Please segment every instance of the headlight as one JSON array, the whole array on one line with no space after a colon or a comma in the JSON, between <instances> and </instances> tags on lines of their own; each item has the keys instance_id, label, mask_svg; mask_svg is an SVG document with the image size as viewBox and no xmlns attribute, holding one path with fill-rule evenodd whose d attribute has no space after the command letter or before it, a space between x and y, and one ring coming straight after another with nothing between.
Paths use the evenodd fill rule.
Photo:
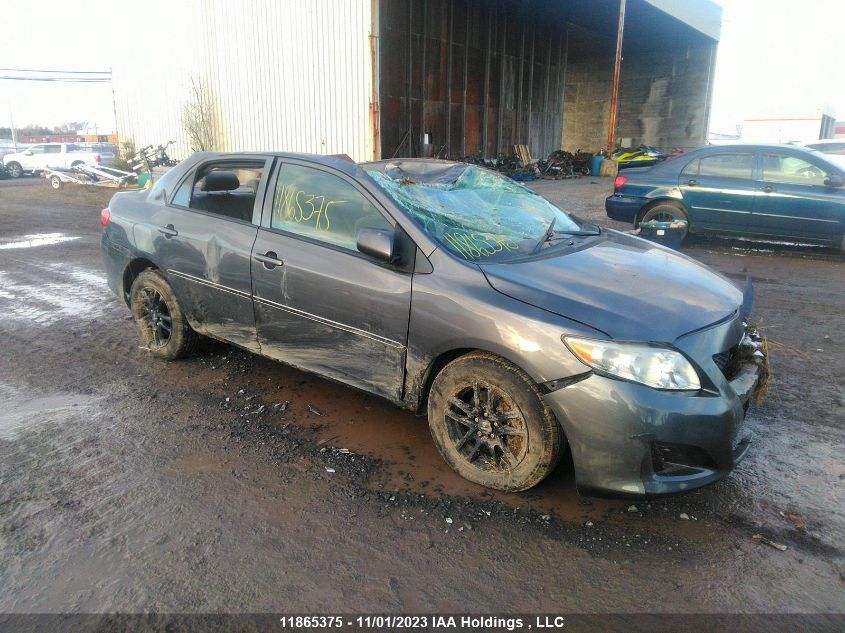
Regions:
<instances>
[{"instance_id":1,"label":"headlight","mask_svg":"<svg viewBox=\"0 0 845 633\"><path fill-rule=\"evenodd\" d=\"M603 341L570 337L564 337L564 341L571 351L586 364L603 373L649 386L656 389L685 391L700 389L700 382L696 371L683 355L671 349L655 347L644 344Z\"/></svg>"}]
</instances>

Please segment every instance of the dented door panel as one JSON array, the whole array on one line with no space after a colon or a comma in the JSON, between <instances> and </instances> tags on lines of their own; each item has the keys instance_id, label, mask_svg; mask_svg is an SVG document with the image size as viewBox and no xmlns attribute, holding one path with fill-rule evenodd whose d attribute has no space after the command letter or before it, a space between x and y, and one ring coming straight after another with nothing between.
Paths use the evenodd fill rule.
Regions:
<instances>
[{"instance_id":1,"label":"dented door panel","mask_svg":"<svg viewBox=\"0 0 845 633\"><path fill-rule=\"evenodd\" d=\"M260 229L254 250L256 254L275 253L283 265L270 268L254 259L252 263L255 309L258 337L262 353L287 363L381 395L395 401L401 398L411 296L411 274L380 265L363 256L334 249L270 230Z\"/></svg>"}]
</instances>

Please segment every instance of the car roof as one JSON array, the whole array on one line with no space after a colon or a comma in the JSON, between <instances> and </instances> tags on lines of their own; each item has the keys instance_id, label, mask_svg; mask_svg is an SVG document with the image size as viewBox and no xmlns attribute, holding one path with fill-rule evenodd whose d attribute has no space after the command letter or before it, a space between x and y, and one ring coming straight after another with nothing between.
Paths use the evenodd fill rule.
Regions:
<instances>
[{"instance_id":1,"label":"car roof","mask_svg":"<svg viewBox=\"0 0 845 633\"><path fill-rule=\"evenodd\" d=\"M735 144L708 145L692 151L694 152L711 153L717 153L738 151L788 151L811 152L812 150L802 145L786 144L762 144L740 143Z\"/></svg>"},{"instance_id":2,"label":"car roof","mask_svg":"<svg viewBox=\"0 0 845 633\"><path fill-rule=\"evenodd\" d=\"M327 166L357 178L365 174L359 165L346 155L327 155L287 152L266 152L258 151L256 152L197 152L191 156L191 164L211 159L244 159L267 158L273 157L285 159L286 158L311 162Z\"/></svg>"}]
</instances>

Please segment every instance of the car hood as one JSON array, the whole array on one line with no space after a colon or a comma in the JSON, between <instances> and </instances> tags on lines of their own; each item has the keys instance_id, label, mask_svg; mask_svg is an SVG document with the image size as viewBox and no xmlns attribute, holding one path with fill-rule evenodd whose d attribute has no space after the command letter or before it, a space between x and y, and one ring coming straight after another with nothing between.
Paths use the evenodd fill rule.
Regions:
<instances>
[{"instance_id":1,"label":"car hood","mask_svg":"<svg viewBox=\"0 0 845 633\"><path fill-rule=\"evenodd\" d=\"M742 305L743 295L733 284L707 267L687 257L642 239L611 231L578 247L523 262L479 264L492 287L505 295L595 328L618 340L637 340L671 343L682 335L722 320L736 312Z\"/></svg>"}]
</instances>

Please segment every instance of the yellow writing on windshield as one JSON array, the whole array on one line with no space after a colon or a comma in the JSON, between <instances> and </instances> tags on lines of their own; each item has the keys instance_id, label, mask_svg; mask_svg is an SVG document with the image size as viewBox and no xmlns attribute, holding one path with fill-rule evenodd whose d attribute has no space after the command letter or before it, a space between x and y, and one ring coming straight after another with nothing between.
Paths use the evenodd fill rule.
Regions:
<instances>
[{"instance_id":1,"label":"yellow writing on windshield","mask_svg":"<svg viewBox=\"0 0 845 633\"><path fill-rule=\"evenodd\" d=\"M302 189L298 189L295 184L289 184L278 190L274 202L273 214L276 218L299 223L313 224L317 231L329 231L331 227L331 221L329 211L331 206L347 202L342 200L328 200L325 195L311 194Z\"/></svg>"},{"instance_id":2,"label":"yellow writing on windshield","mask_svg":"<svg viewBox=\"0 0 845 633\"><path fill-rule=\"evenodd\" d=\"M449 245L465 259L477 259L494 255L504 250L515 251L519 248L517 244L505 237L476 233L466 233L448 232L443 235Z\"/></svg>"}]
</instances>

